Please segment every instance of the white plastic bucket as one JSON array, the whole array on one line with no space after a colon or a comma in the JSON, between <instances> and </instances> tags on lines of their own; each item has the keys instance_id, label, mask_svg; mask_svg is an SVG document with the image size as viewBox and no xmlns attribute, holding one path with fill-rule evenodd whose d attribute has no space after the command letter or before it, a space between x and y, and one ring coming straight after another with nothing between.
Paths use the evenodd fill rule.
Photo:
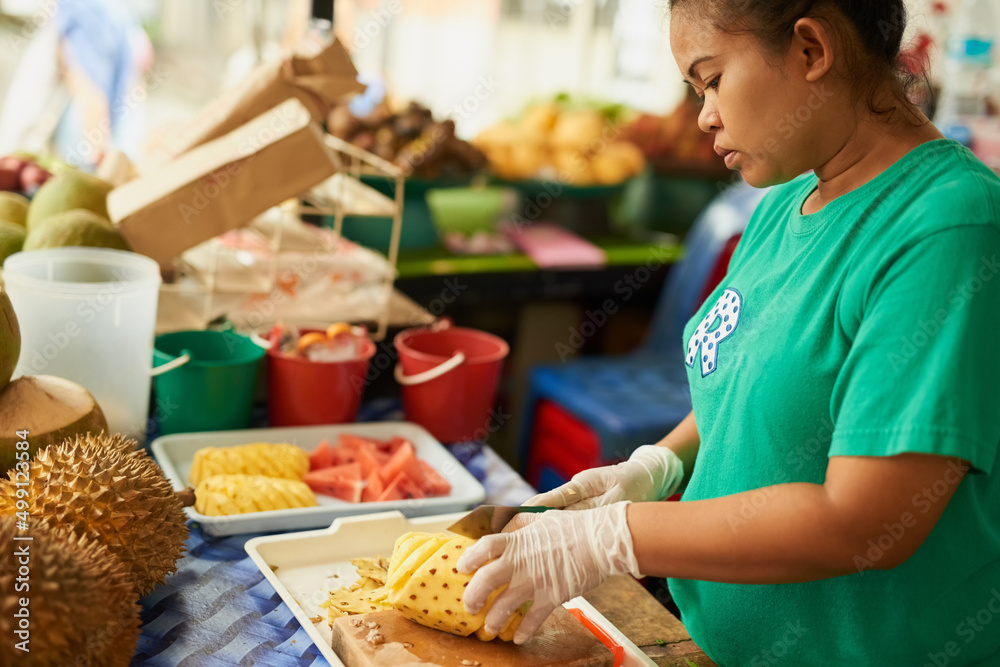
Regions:
<instances>
[{"instance_id":1,"label":"white plastic bucket","mask_svg":"<svg viewBox=\"0 0 1000 667\"><path fill-rule=\"evenodd\" d=\"M111 432L125 433L142 440L145 434L151 385L150 368L152 359L158 295L161 279L158 264L145 256L118 250L72 247L17 253L7 258L3 265L3 279L20 326L23 349L14 375L53 375L77 382L92 393L104 412Z\"/></svg>"}]
</instances>

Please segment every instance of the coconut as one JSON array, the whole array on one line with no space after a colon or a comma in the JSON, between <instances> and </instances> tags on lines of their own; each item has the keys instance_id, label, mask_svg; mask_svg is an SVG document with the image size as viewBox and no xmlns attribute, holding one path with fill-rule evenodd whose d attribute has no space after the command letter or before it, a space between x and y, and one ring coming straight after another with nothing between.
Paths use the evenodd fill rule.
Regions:
<instances>
[{"instance_id":1,"label":"coconut","mask_svg":"<svg viewBox=\"0 0 1000 667\"><path fill-rule=\"evenodd\" d=\"M0 556L0 634L4 639L0 644L0 665L89 665L93 667L124 667L129 665L136 648L139 632L139 609L131 580L120 561L93 536L81 536L63 528L32 521L24 541L15 541L18 534L15 516L0 516L0 540L5 546ZM17 613L30 613L30 634L19 635L15 632L22 628ZM22 571L27 558L30 562L30 576L24 577ZM29 638L21 648L16 645Z\"/></svg>"},{"instance_id":2,"label":"coconut","mask_svg":"<svg viewBox=\"0 0 1000 667\"><path fill-rule=\"evenodd\" d=\"M108 193L113 189L110 184L96 177L81 171L67 171L48 180L37 192L32 200L27 217L27 226L29 231L37 224L57 214L76 209L85 209L105 218L109 218L106 201Z\"/></svg>"},{"instance_id":3,"label":"coconut","mask_svg":"<svg viewBox=\"0 0 1000 667\"><path fill-rule=\"evenodd\" d=\"M29 202L27 198L20 194L13 192L0 191L0 220L8 221L19 225L23 227L26 225L27 215L29 208Z\"/></svg>"},{"instance_id":4,"label":"coconut","mask_svg":"<svg viewBox=\"0 0 1000 667\"><path fill-rule=\"evenodd\" d=\"M17 454L17 443L23 440L16 433L27 431L28 454L33 457L35 452L51 444L56 444L80 434L91 433L96 434L107 430L108 426L103 412L94 398L85 388L71 381L56 377L43 376L25 376L12 381L0 393L0 471L6 471L14 466Z\"/></svg>"},{"instance_id":5,"label":"coconut","mask_svg":"<svg viewBox=\"0 0 1000 667\"><path fill-rule=\"evenodd\" d=\"M18 320L6 290L2 290L0 294L0 392L8 386L19 359L21 348L21 338ZM0 474L5 469L0 462Z\"/></svg>"},{"instance_id":6,"label":"coconut","mask_svg":"<svg viewBox=\"0 0 1000 667\"><path fill-rule=\"evenodd\" d=\"M15 223L0 219L0 266L8 256L22 250L26 236L26 232L24 227Z\"/></svg>"},{"instance_id":7,"label":"coconut","mask_svg":"<svg viewBox=\"0 0 1000 667\"><path fill-rule=\"evenodd\" d=\"M104 217L83 209L74 209L50 217L41 222L30 226L23 248L25 251L74 246L107 248L123 250L129 250L128 246L116 228Z\"/></svg>"}]
</instances>

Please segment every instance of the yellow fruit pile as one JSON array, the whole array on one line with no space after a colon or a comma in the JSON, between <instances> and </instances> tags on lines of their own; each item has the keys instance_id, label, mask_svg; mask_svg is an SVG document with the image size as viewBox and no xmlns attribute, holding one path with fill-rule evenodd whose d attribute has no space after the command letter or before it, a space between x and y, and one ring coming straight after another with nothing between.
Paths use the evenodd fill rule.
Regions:
<instances>
[{"instance_id":1,"label":"yellow fruit pile","mask_svg":"<svg viewBox=\"0 0 1000 667\"><path fill-rule=\"evenodd\" d=\"M641 149L620 137L623 128L616 128L598 110L583 110L561 111L556 103L533 106L520 121L505 121L483 132L472 142L486 154L496 175L509 180L541 179L558 181L577 186L618 184L643 172L646 163Z\"/></svg>"}]
</instances>

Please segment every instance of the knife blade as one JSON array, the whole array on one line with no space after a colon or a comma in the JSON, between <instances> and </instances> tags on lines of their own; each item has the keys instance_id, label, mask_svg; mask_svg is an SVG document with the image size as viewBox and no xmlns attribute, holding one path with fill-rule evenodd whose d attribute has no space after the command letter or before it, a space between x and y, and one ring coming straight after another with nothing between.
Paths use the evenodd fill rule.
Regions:
<instances>
[{"instance_id":1,"label":"knife blade","mask_svg":"<svg viewBox=\"0 0 1000 667\"><path fill-rule=\"evenodd\" d=\"M524 512L535 513L546 511L553 508L541 506L515 506L480 505L446 529L457 534L475 539L491 534L499 533L516 515Z\"/></svg>"}]
</instances>

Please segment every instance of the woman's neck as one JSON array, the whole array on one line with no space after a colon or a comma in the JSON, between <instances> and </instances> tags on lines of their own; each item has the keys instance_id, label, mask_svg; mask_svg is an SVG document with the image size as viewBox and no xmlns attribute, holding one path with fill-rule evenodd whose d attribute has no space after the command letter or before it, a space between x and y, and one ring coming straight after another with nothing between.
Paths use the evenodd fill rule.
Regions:
<instances>
[{"instance_id":1,"label":"woman's neck","mask_svg":"<svg viewBox=\"0 0 1000 667\"><path fill-rule=\"evenodd\" d=\"M916 111L916 116L897 112L895 119L888 122L880 118L865 118L849 133L840 149L823 165L815 170L819 180L818 187L806 201L801 212L805 214L816 213L834 200L858 188L872 180L919 145L943 137L934 125L920 112Z\"/></svg>"}]
</instances>

